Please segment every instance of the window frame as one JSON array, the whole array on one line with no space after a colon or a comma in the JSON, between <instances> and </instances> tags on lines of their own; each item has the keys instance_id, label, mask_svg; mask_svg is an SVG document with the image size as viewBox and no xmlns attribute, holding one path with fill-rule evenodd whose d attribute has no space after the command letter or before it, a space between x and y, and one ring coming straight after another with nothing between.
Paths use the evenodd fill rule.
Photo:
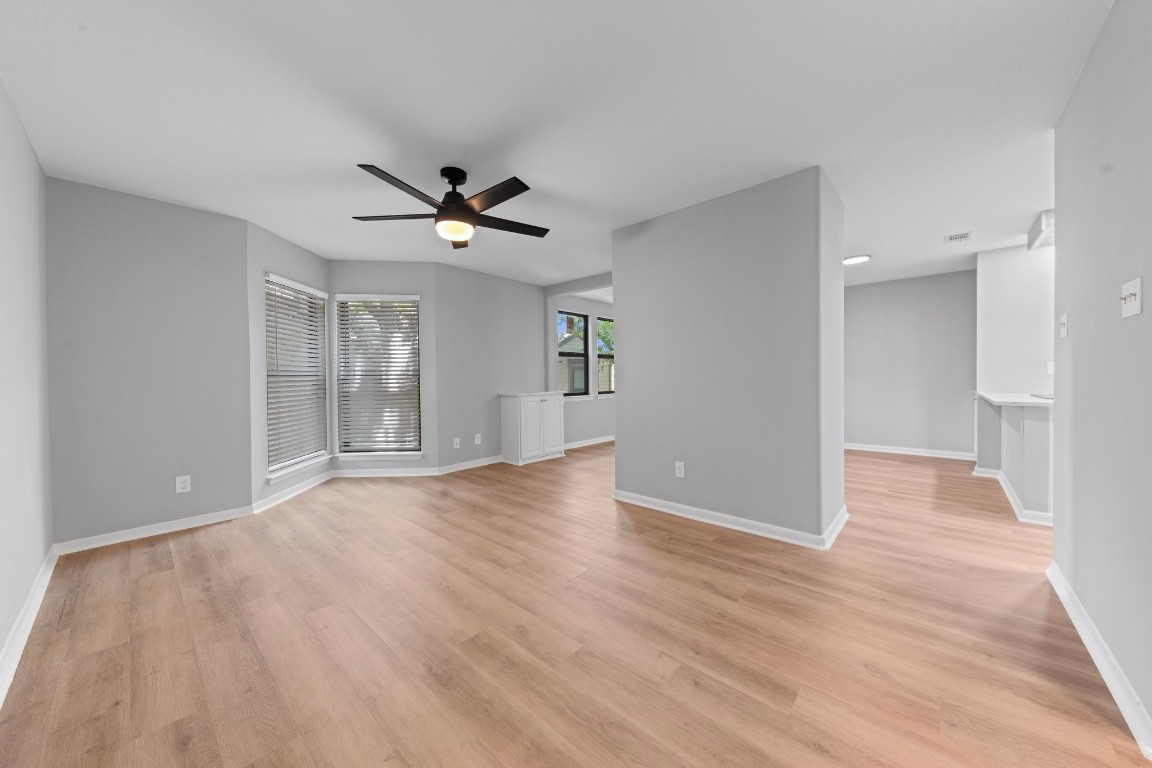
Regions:
<instances>
[{"instance_id":1,"label":"window frame","mask_svg":"<svg viewBox=\"0 0 1152 768\"><path fill-rule=\"evenodd\" d=\"M596 330L597 348L596 361L597 359L597 396L606 396L615 394L615 389L603 390L599 390L599 360L604 359L611 360L613 368L612 378L614 379L615 370L614 369L614 363L615 357L614 350L609 354L601 354L598 346L599 338L599 322L604 320L613 324L613 336L614 334L614 326L615 322L614 318L604 317L597 317L597 326Z\"/></svg>"},{"instance_id":2,"label":"window frame","mask_svg":"<svg viewBox=\"0 0 1152 768\"><path fill-rule=\"evenodd\" d=\"M589 345L588 340L589 318L588 314L557 309L557 321L561 314L579 318L583 318L585 330L583 353L566 352L559 350L559 339L557 339L557 356L581 359L584 363L584 390L580 392L563 392L564 397L587 397L591 395L591 389L589 385ZM558 365L558 358L554 363Z\"/></svg>"},{"instance_id":3,"label":"window frame","mask_svg":"<svg viewBox=\"0 0 1152 768\"><path fill-rule=\"evenodd\" d=\"M425 366L423 336L424 317L422 296L418 294L342 294L334 295L332 302L332 328L333 340L331 346L333 360L331 405L334 437L333 442L337 449L336 458L342 461L382 459L400 459L417 460L423 458L424 432L424 370ZM347 451L342 448L340 386L341 334L339 304L348 302L415 302L417 306L418 381L417 386L418 397L417 415L420 425L418 433L418 447L413 449L390 449Z\"/></svg>"},{"instance_id":4,"label":"window frame","mask_svg":"<svg viewBox=\"0 0 1152 768\"><path fill-rule=\"evenodd\" d=\"M324 442L322 447L304 454L272 464L270 445L271 432L269 382L273 375L267 364L270 337L265 329L265 360L264 411L266 476L270 482L326 460L331 456L331 425L329 407L331 394L330 387L330 349L328 341L329 327L330 295L326 292L268 271L264 273L265 326L267 330L268 312L268 284L272 283L281 287L307 295L321 301L319 344L319 358L324 392L322 410Z\"/></svg>"}]
</instances>

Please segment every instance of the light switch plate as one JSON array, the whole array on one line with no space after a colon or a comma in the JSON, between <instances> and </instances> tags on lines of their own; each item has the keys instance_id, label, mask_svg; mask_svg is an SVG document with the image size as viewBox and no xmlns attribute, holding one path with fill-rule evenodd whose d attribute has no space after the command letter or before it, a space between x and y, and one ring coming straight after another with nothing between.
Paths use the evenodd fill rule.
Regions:
<instances>
[{"instance_id":1,"label":"light switch plate","mask_svg":"<svg viewBox=\"0 0 1152 768\"><path fill-rule=\"evenodd\" d=\"M1047 375L1053 376L1055 372L1055 366L1054 361L1049 361L1047 364Z\"/></svg>"},{"instance_id":2,"label":"light switch plate","mask_svg":"<svg viewBox=\"0 0 1152 768\"><path fill-rule=\"evenodd\" d=\"M1138 277L1123 284L1121 288L1121 317L1126 318L1142 313L1142 277Z\"/></svg>"}]
</instances>

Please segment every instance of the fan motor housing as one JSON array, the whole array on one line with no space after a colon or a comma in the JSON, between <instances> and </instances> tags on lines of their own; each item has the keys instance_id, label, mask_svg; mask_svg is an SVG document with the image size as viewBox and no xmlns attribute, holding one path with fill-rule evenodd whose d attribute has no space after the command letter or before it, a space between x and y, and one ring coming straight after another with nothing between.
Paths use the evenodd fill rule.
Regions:
<instances>
[{"instance_id":1,"label":"fan motor housing","mask_svg":"<svg viewBox=\"0 0 1152 768\"><path fill-rule=\"evenodd\" d=\"M441 177L444 182L454 187L466 184L467 180L467 172L457 167L448 166L440 169Z\"/></svg>"}]
</instances>

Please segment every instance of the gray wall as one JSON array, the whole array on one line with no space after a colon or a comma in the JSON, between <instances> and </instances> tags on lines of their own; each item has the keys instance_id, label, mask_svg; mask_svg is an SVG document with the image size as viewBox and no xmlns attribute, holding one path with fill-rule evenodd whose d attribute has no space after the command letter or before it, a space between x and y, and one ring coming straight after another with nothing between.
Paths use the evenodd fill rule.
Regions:
<instances>
[{"instance_id":1,"label":"gray wall","mask_svg":"<svg viewBox=\"0 0 1152 768\"><path fill-rule=\"evenodd\" d=\"M537 392L544 388L544 347L538 328L545 304L542 287L439 264L435 268L437 353L436 360L440 461L447 466L501 454L501 437L499 392ZM474 445L474 434L482 433L482 445ZM454 450L452 439L459 436L462 447Z\"/></svg>"},{"instance_id":2,"label":"gray wall","mask_svg":"<svg viewBox=\"0 0 1152 768\"><path fill-rule=\"evenodd\" d=\"M595 384L591 384L589 397L567 397L564 404L565 432L564 438L566 443L572 443L611 437L615 435L616 415L615 395L600 395L594 392ZM615 319L613 305L577 296L561 295L547 297L547 307L544 319L547 350L546 375L547 379L546 388L552 390L557 389L557 351L556 316L559 311L570 311L588 315L592 323L598 317ZM595 371L595 342L591 341L589 362Z\"/></svg>"},{"instance_id":3,"label":"gray wall","mask_svg":"<svg viewBox=\"0 0 1152 768\"><path fill-rule=\"evenodd\" d=\"M62 180L47 179L48 347L53 502L56 540L62 541L246 506L251 503L251 449L246 251L248 227L240 220ZM192 493L177 495L173 492L176 475L192 475Z\"/></svg>"},{"instance_id":4,"label":"gray wall","mask_svg":"<svg viewBox=\"0 0 1152 768\"><path fill-rule=\"evenodd\" d=\"M1152 307L1146 295L1144 313L1121 320L1118 300L1121 283L1143 274L1146 288L1152 287L1152 94L1147 77L1152 70L1152 4L1146 0L1117 0L1086 64L1056 132L1056 204L1060 220L1056 259L1056 314L1069 314L1069 336L1056 340L1054 537L1056 560L1143 702L1152 702L1152 556L1152 474L1148 471L1152 448Z\"/></svg>"},{"instance_id":5,"label":"gray wall","mask_svg":"<svg viewBox=\"0 0 1152 768\"><path fill-rule=\"evenodd\" d=\"M288 487L302 483L327 472L330 465L324 463L296 472L274 484L268 482L267 417L267 383L264 280L268 272L326 292L328 283L328 262L308 251L253 224L247 223L247 291L249 358L252 496L254 502L258 502Z\"/></svg>"},{"instance_id":6,"label":"gray wall","mask_svg":"<svg viewBox=\"0 0 1152 768\"><path fill-rule=\"evenodd\" d=\"M49 487L45 296L45 179L4 88L0 85L0 216L0 285L4 285L4 301L0 302L0 325L4 330L4 372L0 379L0 488L3 494L0 510L0 641L6 638L24 604L53 539ZM6 689L8 681L0 679L0 690Z\"/></svg>"},{"instance_id":7,"label":"gray wall","mask_svg":"<svg viewBox=\"0 0 1152 768\"><path fill-rule=\"evenodd\" d=\"M838 396L843 363L836 358L843 330L836 320L839 310L826 304L843 302L841 254L834 241L839 206L830 190L822 195L821 187L829 183L817 167L613 232L613 272L619 355L628 363L618 391L616 470L619 490L820 535L842 504L843 427L829 402ZM673 461L686 461L686 479L673 478Z\"/></svg>"},{"instance_id":8,"label":"gray wall","mask_svg":"<svg viewBox=\"0 0 1152 768\"><path fill-rule=\"evenodd\" d=\"M973 392L976 384L976 271L970 271L853 286L845 289L845 434L847 443L910 449L972 453L974 428Z\"/></svg>"},{"instance_id":9,"label":"gray wall","mask_svg":"<svg viewBox=\"0 0 1152 768\"><path fill-rule=\"evenodd\" d=\"M1024 509L1028 511L1044 513L1049 512L1049 436L1050 428L1049 409L1044 407L1001 406L1001 468Z\"/></svg>"}]
</instances>

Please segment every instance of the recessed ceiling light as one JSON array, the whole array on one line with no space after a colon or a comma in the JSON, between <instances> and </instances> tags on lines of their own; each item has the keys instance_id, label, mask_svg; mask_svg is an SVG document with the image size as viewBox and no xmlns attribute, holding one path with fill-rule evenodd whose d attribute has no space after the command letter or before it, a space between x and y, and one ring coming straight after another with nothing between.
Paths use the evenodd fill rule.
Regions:
<instances>
[{"instance_id":1,"label":"recessed ceiling light","mask_svg":"<svg viewBox=\"0 0 1152 768\"><path fill-rule=\"evenodd\" d=\"M861 254L844 258L843 263L846 265L854 265L864 263L871 259L871 255L867 254Z\"/></svg>"}]
</instances>

